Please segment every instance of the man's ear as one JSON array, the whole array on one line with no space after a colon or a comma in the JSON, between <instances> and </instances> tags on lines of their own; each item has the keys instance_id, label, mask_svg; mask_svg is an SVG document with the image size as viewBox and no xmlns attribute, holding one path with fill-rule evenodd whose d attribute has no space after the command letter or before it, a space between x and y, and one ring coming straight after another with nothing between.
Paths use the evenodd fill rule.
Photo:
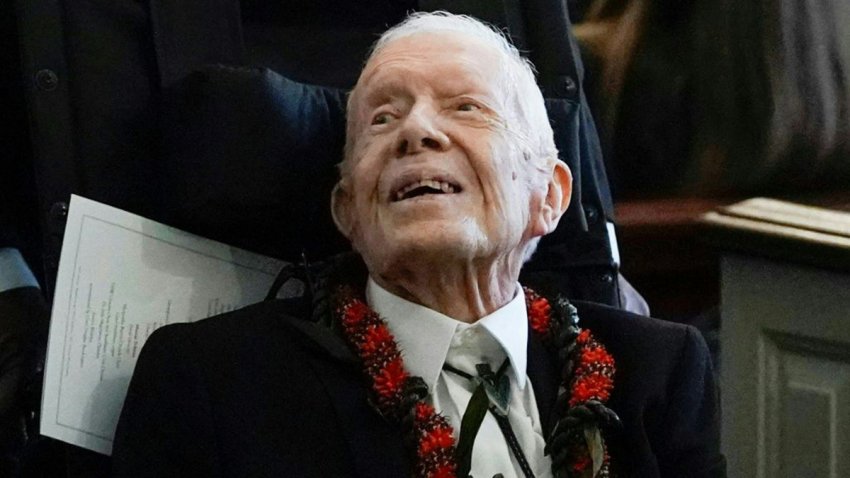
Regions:
<instances>
[{"instance_id":1,"label":"man's ear","mask_svg":"<svg viewBox=\"0 0 850 478\"><path fill-rule=\"evenodd\" d=\"M353 217L352 213L353 207L353 199L350 190L350 185L348 179L343 177L335 186L332 192L331 199L331 211L333 219L338 229L346 238L351 239L351 233L353 225Z\"/></svg>"},{"instance_id":2,"label":"man's ear","mask_svg":"<svg viewBox=\"0 0 850 478\"><path fill-rule=\"evenodd\" d=\"M556 158L551 170L546 195L541 206L537 220L537 226L534 232L536 236L542 236L554 231L561 217L567 209L570 203L572 188L572 176L569 167L562 161Z\"/></svg>"}]
</instances>

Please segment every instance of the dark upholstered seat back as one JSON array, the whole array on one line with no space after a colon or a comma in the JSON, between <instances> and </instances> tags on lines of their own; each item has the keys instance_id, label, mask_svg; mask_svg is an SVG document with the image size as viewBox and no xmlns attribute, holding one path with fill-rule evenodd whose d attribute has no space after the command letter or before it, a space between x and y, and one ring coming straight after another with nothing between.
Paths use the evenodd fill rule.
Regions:
<instances>
[{"instance_id":1,"label":"dark upholstered seat back","mask_svg":"<svg viewBox=\"0 0 850 478\"><path fill-rule=\"evenodd\" d=\"M572 207L556 232L546 238L526 272L543 272L563 279L560 285L586 299L616 304L615 265L607 224L613 212L595 129L585 102L581 81L582 71L564 3L556 0L500 1L456 0L313 2L243 0L151 0L147 3L128 0L94 1L37 0L18 2L24 78L40 78L27 86L35 169L47 284L52 284L62 231L61 206L72 192L239 246L289 259L298 258L304 252L314 259L347 247L330 222L326 198L336 178L334 166L341 158L344 93L354 82L370 45L384 29L402 19L409 10L451 7L457 13L472 13L507 29L537 66L561 155L573 171L575 182Z\"/></svg>"}]
</instances>

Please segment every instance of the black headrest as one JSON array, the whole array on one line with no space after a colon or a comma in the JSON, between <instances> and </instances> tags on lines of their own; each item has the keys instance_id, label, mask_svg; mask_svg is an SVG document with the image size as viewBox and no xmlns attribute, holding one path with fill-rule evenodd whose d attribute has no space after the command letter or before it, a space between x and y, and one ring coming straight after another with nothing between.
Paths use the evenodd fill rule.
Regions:
<instances>
[{"instance_id":1,"label":"black headrest","mask_svg":"<svg viewBox=\"0 0 850 478\"><path fill-rule=\"evenodd\" d=\"M289 260L297 260L303 252L313 259L348 249L347 241L337 232L330 215L329 197L338 176L336 165L342 158L345 129L345 94L341 90L298 83L267 69L230 67L218 65L196 71L164 93L162 117L164 203L168 207L167 221L178 227L237 246Z\"/></svg>"}]
</instances>

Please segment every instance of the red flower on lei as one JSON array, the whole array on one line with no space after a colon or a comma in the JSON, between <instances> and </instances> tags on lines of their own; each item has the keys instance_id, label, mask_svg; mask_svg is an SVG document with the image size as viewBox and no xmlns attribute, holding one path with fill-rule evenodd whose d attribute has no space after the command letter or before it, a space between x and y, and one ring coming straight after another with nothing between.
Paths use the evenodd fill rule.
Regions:
<instances>
[{"instance_id":1,"label":"red flower on lei","mask_svg":"<svg viewBox=\"0 0 850 478\"><path fill-rule=\"evenodd\" d=\"M584 403L590 400L597 400L604 403L608 400L614 384L613 377L615 370L613 358L600 343L593 339L589 331L585 329L579 335L576 342L580 348L573 381L571 385L571 397L569 403L571 407Z\"/></svg>"}]
</instances>

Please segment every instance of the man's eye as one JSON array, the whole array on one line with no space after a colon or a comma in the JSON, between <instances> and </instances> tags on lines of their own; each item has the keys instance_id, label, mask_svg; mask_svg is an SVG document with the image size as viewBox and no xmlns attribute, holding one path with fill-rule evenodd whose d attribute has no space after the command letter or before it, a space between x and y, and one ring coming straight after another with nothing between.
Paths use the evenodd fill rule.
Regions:
<instances>
[{"instance_id":1,"label":"man's eye","mask_svg":"<svg viewBox=\"0 0 850 478\"><path fill-rule=\"evenodd\" d=\"M480 108L479 106L473 103L461 103L457 108L458 111L469 112L479 110Z\"/></svg>"},{"instance_id":2,"label":"man's eye","mask_svg":"<svg viewBox=\"0 0 850 478\"><path fill-rule=\"evenodd\" d=\"M380 125L387 124L392 121L393 115L389 113L382 113L375 116L372 121L372 125Z\"/></svg>"}]
</instances>

